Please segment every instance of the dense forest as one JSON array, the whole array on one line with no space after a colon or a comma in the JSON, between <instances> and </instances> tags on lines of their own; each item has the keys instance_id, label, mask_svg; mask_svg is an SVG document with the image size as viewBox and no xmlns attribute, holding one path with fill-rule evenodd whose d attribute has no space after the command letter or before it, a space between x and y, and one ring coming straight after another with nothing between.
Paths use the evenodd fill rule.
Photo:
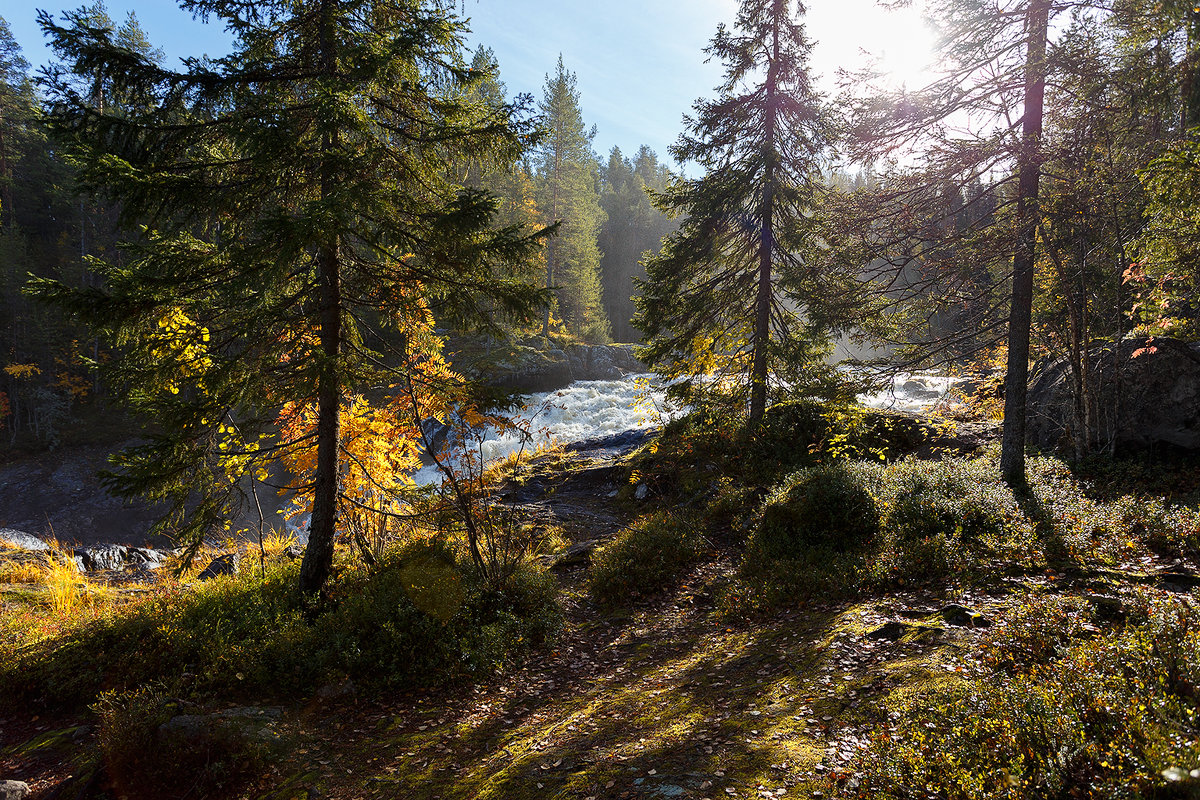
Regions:
<instances>
[{"instance_id":1,"label":"dense forest","mask_svg":"<svg viewBox=\"0 0 1200 800\"><path fill-rule=\"evenodd\" d=\"M835 92L816 80L803 2L740 0L697 58L724 70L710 96L696 100L664 160L647 145L598 155L569 52L547 65L541 97L508 91L495 50L466 46L470 25L456 0L178 0L233 36L230 53L169 62L132 15L115 22L101 3L38 17L54 59L34 72L0 17L0 723L0 797L541 797L1200 798L1200 8L1145 0L927 0L922 11L939 38L930 72L912 87L869 65L842 71ZM61 502L85 517L75 531L129 514L122 541L59 541L49 513ZM81 458L99 449L107 464L97 477ZM531 371L547 393L516 394Z\"/></svg>"},{"instance_id":2,"label":"dense forest","mask_svg":"<svg viewBox=\"0 0 1200 800\"><path fill-rule=\"evenodd\" d=\"M48 110L46 98L6 23L0 23L3 114L0 118L0 169L3 173L4 320L2 384L5 436L8 446L55 447L80 407L110 393L103 376L87 366L111 357L113 344L60 310L35 301L22 290L30 277L50 278L76 288L97 287L101 279L90 260L122 259L118 248L135 222L120 219L121 203L83 184L71 152L52 139L41 117ZM640 335L632 328L634 280L644 275L641 256L657 249L674 224L653 206L647 190L663 190L673 174L650 148L640 145L629 157L616 147L603 160L593 151L573 73L560 60L545 80L544 94L534 107L546 136L499 161L462 153L444 165L460 184L491 193L499 204L494 223L537 229L558 225L553 243L521 266L523 278L555 290L541 323L507 328L512 335L558 332L589 342L636 341ZM120 25L111 20L101 2L82 10L80 24L113 28L112 42L162 68L166 57L150 44L132 12ZM480 46L465 62L478 77L469 88L476 100L498 110L510 102L492 51ZM111 113L121 113L121 93L99 89L93 100ZM87 81L81 70L72 79Z\"/></svg>"}]
</instances>

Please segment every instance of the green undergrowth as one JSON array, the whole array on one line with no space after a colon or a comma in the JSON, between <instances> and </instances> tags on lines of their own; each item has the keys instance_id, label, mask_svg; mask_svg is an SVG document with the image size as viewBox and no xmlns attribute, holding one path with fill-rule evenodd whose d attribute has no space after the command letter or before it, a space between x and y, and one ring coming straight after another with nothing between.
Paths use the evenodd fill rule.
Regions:
<instances>
[{"instance_id":1,"label":"green undergrowth","mask_svg":"<svg viewBox=\"0 0 1200 800\"><path fill-rule=\"evenodd\" d=\"M285 740L268 728L217 722L202 723L198 721L172 729L168 722L189 710L156 686L149 685L130 692L105 692L91 708L98 722L97 741L101 767L107 784L117 796L128 798L203 797L230 797L264 775L270 762L282 756Z\"/></svg>"},{"instance_id":2,"label":"green undergrowth","mask_svg":"<svg viewBox=\"0 0 1200 800\"><path fill-rule=\"evenodd\" d=\"M636 458L636 479L653 487L660 499L691 509L710 523L711 532L745 542L740 580L727 591L728 606L735 611L913 587L947 588L986 583L1005 573L1054 568L1082 569L1132 565L1157 556L1196 558L1200 553L1200 513L1189 495L1168 497L1115 492L1110 468L1102 486L1053 457L1029 459L1029 490L1016 494L1000 479L995 452L936 459L928 443L930 430L908 420L853 407L798 401L773 406L757 428L701 411L675 421ZM1153 475L1142 464L1136 486L1154 485Z\"/></svg>"},{"instance_id":3,"label":"green undergrowth","mask_svg":"<svg viewBox=\"0 0 1200 800\"><path fill-rule=\"evenodd\" d=\"M869 410L858 405L798 400L770 406L760 424L754 427L721 411L703 408L669 423L658 438L635 457L633 467L657 494L698 495L711 498L714 479L725 475L736 482L726 489L737 490L769 487L794 470L838 459L874 461L891 461L923 446L930 432L907 418ZM717 513L735 511L737 502L727 502Z\"/></svg>"},{"instance_id":4,"label":"green undergrowth","mask_svg":"<svg viewBox=\"0 0 1200 800\"><path fill-rule=\"evenodd\" d=\"M262 577L255 569L189 586L161 588L136 601L110 609L93 620L38 641L6 646L0 653L0 703L7 706L77 707L94 702L102 691L133 692L153 683L171 695L196 699L294 699L327 684L348 679L367 689L427 686L487 673L508 664L552 635L561 620L553 580L545 573L523 565L502 588L486 587L463 558L447 545L428 541L393 550L374 570L343 563L327 587L321 613L309 614L295 591L298 565L285 562L269 563Z\"/></svg>"},{"instance_id":5,"label":"green undergrowth","mask_svg":"<svg viewBox=\"0 0 1200 800\"><path fill-rule=\"evenodd\" d=\"M639 596L653 594L677 583L678 577L703 553L705 541L698 521L689 516L658 512L642 517L595 552L589 574L589 589L596 600L605 605L619 605Z\"/></svg>"},{"instance_id":6,"label":"green undergrowth","mask_svg":"<svg viewBox=\"0 0 1200 800\"><path fill-rule=\"evenodd\" d=\"M853 768L829 784L836 796L883 798L942 797L964 798L1200 798L1200 611L1194 602L1153 596L1133 599L1120 620L1099 617L1085 599L1042 596L1012 611L979 647L988 669L959 688L903 707L898 728L877 737Z\"/></svg>"},{"instance_id":7,"label":"green undergrowth","mask_svg":"<svg viewBox=\"0 0 1200 800\"><path fill-rule=\"evenodd\" d=\"M930 461L907 460L888 465L849 461L804 469L789 476L768 495L749 533L742 567L744 600L759 606L772 606L792 601L848 597L864 591L966 579L997 572L1014 563L1036 563L1038 555L1031 527L1011 493L1005 492L992 463L987 459Z\"/></svg>"}]
</instances>

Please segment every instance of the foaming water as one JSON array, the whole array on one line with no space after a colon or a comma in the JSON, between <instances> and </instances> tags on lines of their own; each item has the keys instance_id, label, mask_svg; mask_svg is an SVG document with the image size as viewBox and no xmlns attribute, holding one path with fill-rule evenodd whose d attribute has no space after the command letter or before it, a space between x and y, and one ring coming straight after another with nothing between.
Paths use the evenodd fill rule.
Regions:
<instances>
[{"instance_id":1,"label":"foaming water","mask_svg":"<svg viewBox=\"0 0 1200 800\"><path fill-rule=\"evenodd\" d=\"M519 423L527 423L532 438L526 441L520 433L497 434L493 429L486 430L479 448L487 464L498 461L524 449L528 452L539 446L553 443L566 444L636 429L660 426L678 413L678 409L668 406L663 385L650 375L631 375L617 380L577 381L562 389L527 396L523 408L513 415ZM440 475L435 465L428 465L414 474L414 480L421 485L440 482Z\"/></svg>"},{"instance_id":2,"label":"foaming water","mask_svg":"<svg viewBox=\"0 0 1200 800\"><path fill-rule=\"evenodd\" d=\"M680 413L681 408L668 406L664 385L650 375L633 375L617 380L575 382L562 389L527 396L523 409L514 415L519 420L529 422L532 439L526 440L518 433L499 434L488 428L479 447L486 463L493 463L524 449L528 452L539 446L552 443L566 444L636 429L659 426ZM927 410L947 400L955 379L930 373L898 373L888 387L878 392L858 396L859 401L870 408L915 412ZM414 480L420 485L439 483L441 478L436 465L428 465L414 474Z\"/></svg>"},{"instance_id":3,"label":"foaming water","mask_svg":"<svg viewBox=\"0 0 1200 800\"><path fill-rule=\"evenodd\" d=\"M518 433L499 434L490 428L483 431L483 441L477 444L485 463L493 463L524 449L527 453L540 445L555 443L564 445L636 429L660 426L681 413L682 409L668 404L664 385L654 376L642 374L614 380L574 382L563 389L526 396L523 408L513 415L519 422L527 422L532 437L527 441ZM948 401L950 391L957 379L929 373L898 373L885 390L857 397L864 405L876 409L919 412ZM418 485L441 484L442 477L436 465L430 464L414 473L413 478ZM308 518L305 514L287 526L301 542L306 541Z\"/></svg>"},{"instance_id":4,"label":"foaming water","mask_svg":"<svg viewBox=\"0 0 1200 800\"><path fill-rule=\"evenodd\" d=\"M890 385L877 392L857 396L860 403L868 407L877 409L916 412L925 411L950 400L950 391L959 379L931 373L897 373Z\"/></svg>"}]
</instances>

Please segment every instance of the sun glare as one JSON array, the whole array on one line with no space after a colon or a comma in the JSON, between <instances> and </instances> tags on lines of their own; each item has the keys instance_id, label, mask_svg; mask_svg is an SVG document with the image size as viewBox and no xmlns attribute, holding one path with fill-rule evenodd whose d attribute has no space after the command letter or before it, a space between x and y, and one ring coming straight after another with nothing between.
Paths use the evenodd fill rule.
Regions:
<instances>
[{"instance_id":1,"label":"sun glare","mask_svg":"<svg viewBox=\"0 0 1200 800\"><path fill-rule=\"evenodd\" d=\"M817 42L813 57L814 66L828 82L835 78L838 70L853 71L874 64L891 84L913 88L928 80L935 40L934 34L922 20L922 3L915 2L907 8L893 9L884 8L872 0L813 0L809 3L807 18L810 34Z\"/></svg>"}]
</instances>

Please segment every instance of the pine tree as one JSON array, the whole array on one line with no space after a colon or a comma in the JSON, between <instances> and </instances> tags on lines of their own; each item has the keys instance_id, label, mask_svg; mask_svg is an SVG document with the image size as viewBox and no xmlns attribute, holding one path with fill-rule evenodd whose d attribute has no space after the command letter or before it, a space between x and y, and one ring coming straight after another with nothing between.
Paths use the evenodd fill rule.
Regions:
<instances>
[{"instance_id":1,"label":"pine tree","mask_svg":"<svg viewBox=\"0 0 1200 800\"><path fill-rule=\"evenodd\" d=\"M190 60L173 72L117 43L112 29L90 26L82 13L67 13L62 25L43 13L41 24L69 68L50 75L50 115L57 134L78 150L84 184L122 201L125 221L145 226L125 247L123 263L100 263L105 288L82 291L44 280L33 287L41 295L68 305L109 333L123 351L113 368L134 405L160 423L150 442L124 453L112 487L172 504L161 527L193 542L229 518L240 478L284 457L314 465L301 488L311 499L311 528L299 579L304 593L319 591L328 575L342 504L342 412L364 388L389 386L414 398L453 380L441 364L431 316L485 327L496 309L529 314L542 295L511 276L509 268L538 246L536 237L490 226L496 203L486 193L457 186L444 170L447 152L465 159L496 149L521 150L521 109L471 103L458 88L476 78L460 58L462 26L446 4L432 0L266 0L251 5L235 0L184 0L184 9L221 20L237 37L232 55L214 60ZM101 83L131 102L121 115L94 104L92 88ZM415 448L409 424L392 447L406 453ZM276 425L281 413L290 420L312 417L313 426Z\"/></svg>"},{"instance_id":2,"label":"pine tree","mask_svg":"<svg viewBox=\"0 0 1200 800\"><path fill-rule=\"evenodd\" d=\"M770 374L785 376L800 390L809 378L836 322L824 305L822 283L833 278L817 268L823 247L818 212L822 190L820 160L832 137L831 123L806 69L810 44L789 0L743 0L733 32L722 25L706 52L727 64L717 100L699 101L672 153L679 162L693 161L706 171L700 179L678 179L660 196L659 207L683 223L667 240L660 255L649 260L635 321L649 340L642 356L669 376L715 372L736 377L748 398L748 415L752 423L763 418Z\"/></svg>"},{"instance_id":3,"label":"pine tree","mask_svg":"<svg viewBox=\"0 0 1200 800\"><path fill-rule=\"evenodd\" d=\"M1008 287L1007 366L1001 472L1011 485L1023 484L1025 422L1041 173L1044 106L1049 61L1047 55L1050 16L1064 9L1045 0L1018 0L985 6L968 0L941 0L930 7L930 17L941 30L941 74L921 90L870 94L858 104L852 154L861 161L872 161L902 152L919 153L920 169L899 171L885 180L879 204L871 204L850 224L879 244L872 263L884 265L877 283L893 288L897 284L894 268L909 270L919 254L910 251L916 219L930 234L920 248L919 259L928 267L961 249L962 234L938 235L936 219L946 213L937 208L946 185L961 187L992 173L1005 172L1008 176L994 190L1010 198L1004 213L1007 229L980 230L976 242L979 258L1006 260L1008 267L998 283ZM961 274L940 274L930 268L920 286L953 297L965 283L961 271L971 260L958 258L949 266ZM973 128L964 133L963 120Z\"/></svg>"},{"instance_id":4,"label":"pine tree","mask_svg":"<svg viewBox=\"0 0 1200 800\"><path fill-rule=\"evenodd\" d=\"M594 131L584 128L575 74L567 70L560 54L554 75L547 75L540 109L543 117L544 137L539 147L536 169L538 182L538 205L545 225L559 224L556 235L548 241L546 252L546 287L555 289L559 312L571 331L588 341L604 342L610 339L610 326L602 305L597 234L603 218L598 195L598 166L591 148ZM549 314L547 310L542 333L549 333Z\"/></svg>"}]
</instances>

